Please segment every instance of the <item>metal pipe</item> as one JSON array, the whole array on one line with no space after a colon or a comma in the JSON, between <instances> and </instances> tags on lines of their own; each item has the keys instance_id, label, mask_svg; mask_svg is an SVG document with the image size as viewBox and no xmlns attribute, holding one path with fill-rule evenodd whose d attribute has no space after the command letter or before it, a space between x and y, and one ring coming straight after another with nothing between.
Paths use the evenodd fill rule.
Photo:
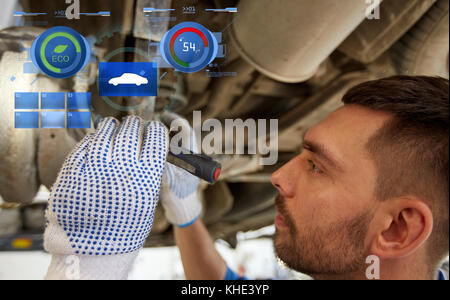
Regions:
<instances>
[{"instance_id":1,"label":"metal pipe","mask_svg":"<svg viewBox=\"0 0 450 300\"><path fill-rule=\"evenodd\" d=\"M306 81L314 75L319 66L354 30L364 20L368 6L363 0L266 0L250 1L240 1L239 12L232 26L230 36L241 56L250 64L263 74L275 80L290 83L296 83Z\"/></svg>"}]
</instances>

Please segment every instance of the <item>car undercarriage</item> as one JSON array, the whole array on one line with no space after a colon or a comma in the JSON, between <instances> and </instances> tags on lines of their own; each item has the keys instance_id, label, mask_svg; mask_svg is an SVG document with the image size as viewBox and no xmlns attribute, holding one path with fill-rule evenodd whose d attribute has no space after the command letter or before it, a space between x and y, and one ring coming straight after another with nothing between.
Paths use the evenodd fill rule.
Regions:
<instances>
[{"instance_id":1,"label":"car undercarriage","mask_svg":"<svg viewBox=\"0 0 450 300\"><path fill-rule=\"evenodd\" d=\"M57 1L23 1L19 3L25 11L46 11L48 16L22 18L20 25L0 30L0 86L2 90L0 112L0 241L0 248L14 250L10 242L21 236L34 238L37 249L45 224L44 215L48 193L66 156L78 141L93 129L58 129L14 130L14 116L13 91L32 92L91 92L94 116L122 118L127 115L137 115L147 120L155 119L164 109L174 112L192 121L194 111L201 111L202 120L216 119L223 123L227 120L278 119L278 160L276 164L264 166L259 161L264 157L259 154L220 154L213 157L222 164L221 180L213 185L202 182L200 189L204 206L203 219L212 235L236 246L236 232L254 230L273 224L275 214L274 199L278 193L270 184L270 174L299 153L304 133L341 105L341 97L352 86L370 80L400 74L416 74L449 77L449 0L384 0L380 7L379 18L369 19L364 13L367 9L366 1L356 0L321 0L185 0L82 1L82 11L110 10L112 16L70 21L70 26L87 38L93 50L91 60L83 72L73 78L54 80L42 74L22 74L33 40L47 28L64 24L66 20L54 17L54 13L65 8L65 4ZM112 99L100 97L97 76L99 62L110 61L142 62L160 60L159 43L164 33L175 25L185 21L200 23L221 38L223 54L202 71L188 74L161 67L159 71L158 97L116 97ZM171 227L159 205L147 247L174 245ZM238 13L212 13L206 10L237 6ZM146 16L142 11L144 7L174 9Z\"/></svg>"}]
</instances>

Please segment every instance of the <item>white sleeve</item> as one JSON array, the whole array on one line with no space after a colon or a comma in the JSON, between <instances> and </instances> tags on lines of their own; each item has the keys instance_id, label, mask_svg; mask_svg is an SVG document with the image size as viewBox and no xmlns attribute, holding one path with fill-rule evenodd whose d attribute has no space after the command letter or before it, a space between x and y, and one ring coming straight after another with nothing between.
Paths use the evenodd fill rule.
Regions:
<instances>
[{"instance_id":1,"label":"white sleeve","mask_svg":"<svg viewBox=\"0 0 450 300\"><path fill-rule=\"evenodd\" d=\"M126 280L139 251L132 252L134 253L108 256L86 256L64 255L52 255L52 259L45 279L48 280Z\"/></svg>"}]
</instances>

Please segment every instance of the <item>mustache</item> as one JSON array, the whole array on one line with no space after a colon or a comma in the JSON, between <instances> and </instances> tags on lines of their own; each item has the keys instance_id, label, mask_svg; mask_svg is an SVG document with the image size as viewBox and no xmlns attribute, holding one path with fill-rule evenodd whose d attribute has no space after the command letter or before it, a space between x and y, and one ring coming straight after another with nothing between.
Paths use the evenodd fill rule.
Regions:
<instances>
[{"instance_id":1,"label":"mustache","mask_svg":"<svg viewBox=\"0 0 450 300\"><path fill-rule=\"evenodd\" d=\"M275 199L275 206L280 215L283 217L284 221L289 228L290 228L291 232L295 233L296 231L296 227L292 217L290 215L286 207L286 200L280 193Z\"/></svg>"}]
</instances>

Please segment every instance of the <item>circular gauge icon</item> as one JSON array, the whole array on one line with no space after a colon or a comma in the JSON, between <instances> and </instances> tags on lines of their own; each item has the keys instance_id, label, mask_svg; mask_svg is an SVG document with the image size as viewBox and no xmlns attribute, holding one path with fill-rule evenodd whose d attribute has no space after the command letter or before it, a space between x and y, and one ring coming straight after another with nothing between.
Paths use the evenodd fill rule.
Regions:
<instances>
[{"instance_id":1,"label":"circular gauge icon","mask_svg":"<svg viewBox=\"0 0 450 300\"><path fill-rule=\"evenodd\" d=\"M192 73L197 72L203 69L215 59L218 53L218 43L216 38L210 31L200 24L192 22L185 22L179 24L174 27L163 36L160 45L160 51L164 60L178 71L186 73Z\"/></svg>"},{"instance_id":2,"label":"circular gauge icon","mask_svg":"<svg viewBox=\"0 0 450 300\"><path fill-rule=\"evenodd\" d=\"M34 40L31 50L31 54L32 60L38 69L48 76L59 79L66 78L73 76L86 66L90 57L90 48L86 39L73 29L62 26L50 28Z\"/></svg>"}]
</instances>

